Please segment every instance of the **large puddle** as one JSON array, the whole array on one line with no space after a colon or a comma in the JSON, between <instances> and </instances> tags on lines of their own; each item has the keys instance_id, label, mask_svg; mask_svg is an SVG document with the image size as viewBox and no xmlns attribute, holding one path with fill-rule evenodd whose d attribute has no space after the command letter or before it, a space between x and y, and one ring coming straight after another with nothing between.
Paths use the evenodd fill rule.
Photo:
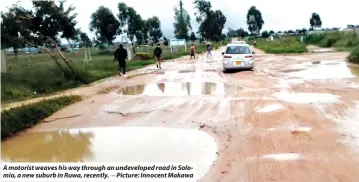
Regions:
<instances>
[{"instance_id":1,"label":"large puddle","mask_svg":"<svg viewBox=\"0 0 359 182\"><path fill-rule=\"evenodd\" d=\"M294 69L304 69L301 71L287 73L291 76L307 79L336 79L349 78L353 78L357 76L355 75L359 75L359 68L347 66L346 62L331 61L327 61L322 64L302 63L294 66Z\"/></svg>"},{"instance_id":2,"label":"large puddle","mask_svg":"<svg viewBox=\"0 0 359 182\"><path fill-rule=\"evenodd\" d=\"M217 143L211 136L204 132L196 129L186 129L133 127L110 127L106 128L74 129L60 131L39 133L19 136L2 142L1 153L2 161L11 162L93 162L144 163L192 163L196 164L197 170L197 177L201 177L205 174L216 159Z\"/></svg>"},{"instance_id":3,"label":"large puddle","mask_svg":"<svg viewBox=\"0 0 359 182\"><path fill-rule=\"evenodd\" d=\"M126 95L135 95L158 96L176 96L197 95L225 95L234 93L242 89L242 88L238 86L230 85L223 83L199 82L187 82L183 83L179 82L167 82L165 83L152 84L144 85L140 85L124 87L119 90L117 94Z\"/></svg>"}]
</instances>

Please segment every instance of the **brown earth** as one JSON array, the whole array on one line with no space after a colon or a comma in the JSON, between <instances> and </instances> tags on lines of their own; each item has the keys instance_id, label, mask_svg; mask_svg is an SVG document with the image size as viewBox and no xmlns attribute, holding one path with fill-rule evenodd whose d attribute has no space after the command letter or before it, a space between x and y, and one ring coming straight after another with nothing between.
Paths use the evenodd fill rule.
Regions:
<instances>
[{"instance_id":1,"label":"brown earth","mask_svg":"<svg viewBox=\"0 0 359 182\"><path fill-rule=\"evenodd\" d=\"M201 56L194 60L187 59L164 63L161 70L157 70L153 65L131 73L136 76L125 79L121 77L113 77L92 85L67 91L61 94L80 94L86 96L84 100L57 112L42 123L28 130L23 134L53 131L63 129L96 127L133 126L183 128L197 128L210 134L218 143L218 156L207 174L198 181L207 182L271 182L359 182L359 135L358 116L359 86L359 78L353 75L358 73L357 68L347 66L345 60L347 53L326 53L291 55L271 55L256 49L257 68L253 71L243 71L223 74L220 65L221 51L215 51L212 58ZM199 83L210 82L219 83L215 86L207 85L202 87L208 95L187 95L172 87L168 82L195 82ZM152 83L159 84L156 92L140 86L131 91L142 95L123 95L116 93L125 86L147 85ZM220 83L234 85L239 88L227 95L214 95L215 89L221 87ZM194 92L194 84L190 92Z\"/></svg>"}]
</instances>

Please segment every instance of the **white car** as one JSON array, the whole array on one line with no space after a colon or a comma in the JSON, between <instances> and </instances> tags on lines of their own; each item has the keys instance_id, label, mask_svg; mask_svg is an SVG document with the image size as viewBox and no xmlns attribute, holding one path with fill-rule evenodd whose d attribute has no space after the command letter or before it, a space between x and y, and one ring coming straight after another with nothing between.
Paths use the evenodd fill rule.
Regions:
<instances>
[{"instance_id":1,"label":"white car","mask_svg":"<svg viewBox=\"0 0 359 182\"><path fill-rule=\"evenodd\" d=\"M232 44L246 44L246 42L244 41L233 41Z\"/></svg>"},{"instance_id":2,"label":"white car","mask_svg":"<svg viewBox=\"0 0 359 182\"><path fill-rule=\"evenodd\" d=\"M255 66L255 62L254 58L255 52L252 52L250 46L246 44L235 44L231 43L233 44L228 44L226 48L226 51L222 53L223 57L222 63L224 71L228 70L239 69L251 69L253 70Z\"/></svg>"}]
</instances>

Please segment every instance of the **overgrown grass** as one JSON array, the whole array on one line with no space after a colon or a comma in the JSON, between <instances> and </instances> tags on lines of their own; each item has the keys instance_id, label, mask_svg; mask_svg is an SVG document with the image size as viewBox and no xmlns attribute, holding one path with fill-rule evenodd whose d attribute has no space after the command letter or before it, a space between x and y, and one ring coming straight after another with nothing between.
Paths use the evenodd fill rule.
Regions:
<instances>
[{"instance_id":1,"label":"overgrown grass","mask_svg":"<svg viewBox=\"0 0 359 182\"><path fill-rule=\"evenodd\" d=\"M308 52L304 43L300 42L299 38L295 37L285 37L287 38L282 38L284 39L270 41L265 39L259 39L255 42L257 42L257 47L267 53L279 54L288 53L299 53Z\"/></svg>"},{"instance_id":2,"label":"overgrown grass","mask_svg":"<svg viewBox=\"0 0 359 182\"><path fill-rule=\"evenodd\" d=\"M42 120L51 115L55 112L63 108L64 107L79 101L81 100L81 96L62 96L64 97L53 98L55 99L44 100L36 103L14 108L7 110L1 112L1 138L4 139L17 133L25 129L29 128L33 126Z\"/></svg>"},{"instance_id":3,"label":"overgrown grass","mask_svg":"<svg viewBox=\"0 0 359 182\"><path fill-rule=\"evenodd\" d=\"M352 51L349 56L348 59L350 62L359 64L359 46L356 46Z\"/></svg>"},{"instance_id":4,"label":"overgrown grass","mask_svg":"<svg viewBox=\"0 0 359 182\"><path fill-rule=\"evenodd\" d=\"M2 86L1 93L1 101L4 103L23 100L48 94L58 91L76 87L82 84L90 83L100 79L115 75L118 71L118 63L114 61L112 56L108 55L93 55L92 60L85 64L83 63L84 55L78 52L74 55L68 55L69 58L72 59L71 64L75 69L77 74L82 78L83 82L76 81L72 76L70 70L66 70L65 73L58 69L58 68L54 62L47 54L23 55L18 56L17 60L15 60L14 56L9 56L8 63L9 69L9 73L2 73L1 82ZM132 61L128 62L127 67L128 71L141 68L155 62L152 60L147 60L143 61Z\"/></svg>"},{"instance_id":5,"label":"overgrown grass","mask_svg":"<svg viewBox=\"0 0 359 182\"><path fill-rule=\"evenodd\" d=\"M339 49L340 50L346 50L352 48L359 45L359 39L356 33L354 32L329 32L327 33L319 33L311 34L306 36L305 41L308 44L313 44L322 47L335 47Z\"/></svg>"},{"instance_id":6,"label":"overgrown grass","mask_svg":"<svg viewBox=\"0 0 359 182\"><path fill-rule=\"evenodd\" d=\"M65 56L69 59L71 64L75 69L82 82L76 81L72 76L70 70L65 70L65 74L61 71L47 53L37 54L19 54L16 60L14 55L8 55L8 62L9 72L1 74L1 100L3 104L11 102L24 100L49 94L59 91L79 86L82 84L86 84L108 77L112 76L118 73L118 63L113 60L113 50L107 51L100 51L96 49L91 49L92 61L89 61L87 65L83 62L85 53L83 49L74 54L72 53L64 52ZM186 52L183 47L182 48L171 53L168 47L164 47L163 59L166 60L180 57L185 55L189 55L189 46ZM155 63L154 59L138 61L134 60L128 62L126 70L129 71L142 68L147 65ZM205 44L197 45L198 52L201 53L205 51ZM143 52L147 52L152 56L154 47L149 47L147 51L140 51ZM213 48L218 48L221 43L213 43Z\"/></svg>"}]
</instances>

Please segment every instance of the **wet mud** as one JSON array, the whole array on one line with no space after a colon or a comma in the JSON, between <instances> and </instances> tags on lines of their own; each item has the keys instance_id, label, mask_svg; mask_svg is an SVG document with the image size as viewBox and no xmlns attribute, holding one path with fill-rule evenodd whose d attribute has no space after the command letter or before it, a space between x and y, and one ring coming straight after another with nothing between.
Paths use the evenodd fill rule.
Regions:
<instances>
[{"instance_id":1,"label":"wet mud","mask_svg":"<svg viewBox=\"0 0 359 182\"><path fill-rule=\"evenodd\" d=\"M229 74L221 72L221 50L212 52L214 57L198 56L193 60L180 59L176 62L165 62L162 66L163 70L156 70L154 64L138 71L142 75L126 79L115 77L77 92L87 95L86 99L57 112L38 125L17 136L2 143L2 159L9 161L30 161L34 162L47 161L72 161L83 162L88 161L129 160L185 160L195 162L200 166L200 182L248 182L269 181L292 182L320 182L359 181L359 124L359 88L358 67L352 66L345 61L348 53L339 52L321 53L309 53L297 55L269 55L255 49L257 65L254 71L241 71Z\"/></svg>"}]
</instances>

